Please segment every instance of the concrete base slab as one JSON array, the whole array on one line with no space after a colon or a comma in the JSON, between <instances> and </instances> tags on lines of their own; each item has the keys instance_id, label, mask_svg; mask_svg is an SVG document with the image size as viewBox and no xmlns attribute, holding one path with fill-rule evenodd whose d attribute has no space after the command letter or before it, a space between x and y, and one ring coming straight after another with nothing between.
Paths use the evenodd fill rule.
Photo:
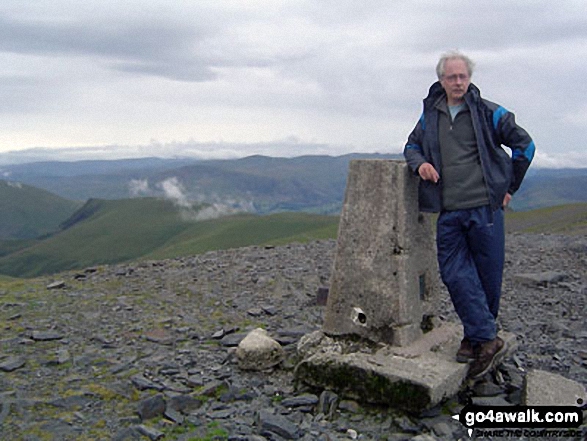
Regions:
<instances>
[{"instance_id":1,"label":"concrete base slab","mask_svg":"<svg viewBox=\"0 0 587 441\"><path fill-rule=\"evenodd\" d=\"M304 337L297 348L304 359L296 368L296 378L311 386L334 390L342 396L364 402L388 405L411 411L418 411L431 407L456 394L466 380L468 365L455 362L455 355L462 337L462 326L445 322L408 346L398 347L383 345L370 346L339 337L332 338L319 331ZM508 333L499 333L508 344L508 355L517 348L515 335Z\"/></svg>"}]
</instances>

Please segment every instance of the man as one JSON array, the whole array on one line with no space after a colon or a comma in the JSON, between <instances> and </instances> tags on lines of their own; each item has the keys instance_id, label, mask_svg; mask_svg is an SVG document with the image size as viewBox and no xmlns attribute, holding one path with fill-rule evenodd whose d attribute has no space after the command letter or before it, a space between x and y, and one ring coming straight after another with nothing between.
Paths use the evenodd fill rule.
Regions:
<instances>
[{"instance_id":1,"label":"man","mask_svg":"<svg viewBox=\"0 0 587 441\"><path fill-rule=\"evenodd\" d=\"M404 151L404 155L410 168L421 177L419 185L419 211L440 212L437 223L437 249L440 272L464 329L464 336L457 354L457 362L471 362L468 375L472 379L480 378L494 367L506 352L506 344L497 334L496 320L500 300L505 251L504 210L521 183L534 155L534 143L526 131L517 125L513 114L497 104L481 98L479 89L471 82L474 64L468 57L455 51L442 55L436 68L439 81L432 85L424 102L423 114L408 138ZM512 152L511 158L501 145L509 147Z\"/></svg>"}]
</instances>

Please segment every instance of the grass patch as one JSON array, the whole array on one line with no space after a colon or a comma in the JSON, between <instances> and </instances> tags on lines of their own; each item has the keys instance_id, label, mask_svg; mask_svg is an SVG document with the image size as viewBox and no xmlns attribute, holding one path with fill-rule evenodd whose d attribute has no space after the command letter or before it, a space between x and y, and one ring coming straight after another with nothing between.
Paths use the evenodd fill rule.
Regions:
<instances>
[{"instance_id":1,"label":"grass patch","mask_svg":"<svg viewBox=\"0 0 587 441\"><path fill-rule=\"evenodd\" d=\"M220 426L220 423L213 421L208 424L206 434L203 436L197 436L188 438L188 441L226 441L229 437L229 433L225 429Z\"/></svg>"}]
</instances>

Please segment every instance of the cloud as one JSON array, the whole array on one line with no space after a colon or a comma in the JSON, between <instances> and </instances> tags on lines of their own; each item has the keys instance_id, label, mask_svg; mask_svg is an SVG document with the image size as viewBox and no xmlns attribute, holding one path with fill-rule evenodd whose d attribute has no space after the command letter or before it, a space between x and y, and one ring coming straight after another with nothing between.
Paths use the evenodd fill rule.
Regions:
<instances>
[{"instance_id":1,"label":"cloud","mask_svg":"<svg viewBox=\"0 0 587 441\"><path fill-rule=\"evenodd\" d=\"M579 147L587 135L583 106L587 68L587 19L582 1L510 0L483 1L369 0L359 3L353 0L212 2L136 0L27 2L6 0L0 6L0 93L2 120L0 133L0 152L37 147L54 149L68 160L113 152L117 156L144 153L168 156L180 152L204 158L245 156L253 154L288 155L315 153L338 154L356 151L400 151L421 110L421 100L435 77L433 68L441 52L458 47L472 56L479 66L474 78L484 96L515 111L519 121L536 138L538 150L552 157L564 157L567 143ZM292 136L302 140L296 144L279 142Z\"/></svg>"},{"instance_id":2,"label":"cloud","mask_svg":"<svg viewBox=\"0 0 587 441\"><path fill-rule=\"evenodd\" d=\"M223 198L213 195L199 195L195 200L188 197L188 193L177 177L171 177L157 184L157 185L163 192L165 198L172 200L179 209L180 217L187 222L210 220L238 213L247 212L256 212L252 202L230 198ZM142 181L141 183L142 188L144 188Z\"/></svg>"},{"instance_id":3,"label":"cloud","mask_svg":"<svg viewBox=\"0 0 587 441\"><path fill-rule=\"evenodd\" d=\"M533 165L538 168L586 168L585 163L585 152L578 150L570 150L565 153L565 155L554 155L548 152L542 152L537 150L533 161Z\"/></svg>"},{"instance_id":4,"label":"cloud","mask_svg":"<svg viewBox=\"0 0 587 441\"><path fill-rule=\"evenodd\" d=\"M216 202L208 205L201 206L197 210L187 211L183 211L181 212L183 220L192 221L202 221L215 219L243 212L255 212L254 207L249 203L230 203L228 204Z\"/></svg>"},{"instance_id":5,"label":"cloud","mask_svg":"<svg viewBox=\"0 0 587 441\"><path fill-rule=\"evenodd\" d=\"M65 161L75 161L89 158L102 160L151 157L172 158L185 157L197 160L222 159L232 159L250 155L259 155L289 157L308 155L339 155L347 153L349 149L349 145L333 145L322 143L305 141L294 136L267 142L250 143L212 142L200 142L192 141L163 143L152 139L149 144L132 146L126 145L111 145L87 147L52 148L36 148L10 151L0 155L0 164L11 164L29 162L52 161L58 160ZM141 192L148 183L140 181L129 183L129 187Z\"/></svg>"},{"instance_id":6,"label":"cloud","mask_svg":"<svg viewBox=\"0 0 587 441\"><path fill-rule=\"evenodd\" d=\"M107 20L57 21L13 19L6 17L0 17L0 51L12 53L62 57L94 57L110 69L126 72L160 76L171 79L185 81L208 81L217 77L211 68L218 61L194 49L204 40L205 33L187 24L152 20L141 21L133 20Z\"/></svg>"},{"instance_id":7,"label":"cloud","mask_svg":"<svg viewBox=\"0 0 587 441\"><path fill-rule=\"evenodd\" d=\"M165 197L171 200L180 207L185 208L191 208L193 204L188 200L185 190L182 185L176 177L172 177L165 180L159 183L158 186L163 192Z\"/></svg>"},{"instance_id":8,"label":"cloud","mask_svg":"<svg viewBox=\"0 0 587 441\"><path fill-rule=\"evenodd\" d=\"M135 197L143 195L149 195L152 193L149 187L148 181L145 179L132 179L129 183L129 192L131 196Z\"/></svg>"}]
</instances>

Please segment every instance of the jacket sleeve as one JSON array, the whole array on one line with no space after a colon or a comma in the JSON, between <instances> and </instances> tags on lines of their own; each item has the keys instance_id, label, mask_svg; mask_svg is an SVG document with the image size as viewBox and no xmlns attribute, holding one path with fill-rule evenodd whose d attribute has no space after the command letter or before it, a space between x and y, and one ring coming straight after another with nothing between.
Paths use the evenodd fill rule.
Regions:
<instances>
[{"instance_id":1,"label":"jacket sleeve","mask_svg":"<svg viewBox=\"0 0 587 441\"><path fill-rule=\"evenodd\" d=\"M519 188L534 156L535 150L535 145L529 134L521 127L516 124L514 114L501 107L494 113L494 124L500 143L508 147L512 150L512 155L513 177L508 192L513 195Z\"/></svg>"},{"instance_id":2,"label":"jacket sleeve","mask_svg":"<svg viewBox=\"0 0 587 441\"><path fill-rule=\"evenodd\" d=\"M408 165L414 174L418 174L418 169L423 163L428 162L425 157L422 146L424 131L424 120L422 116L409 136L403 152L405 158Z\"/></svg>"}]
</instances>

